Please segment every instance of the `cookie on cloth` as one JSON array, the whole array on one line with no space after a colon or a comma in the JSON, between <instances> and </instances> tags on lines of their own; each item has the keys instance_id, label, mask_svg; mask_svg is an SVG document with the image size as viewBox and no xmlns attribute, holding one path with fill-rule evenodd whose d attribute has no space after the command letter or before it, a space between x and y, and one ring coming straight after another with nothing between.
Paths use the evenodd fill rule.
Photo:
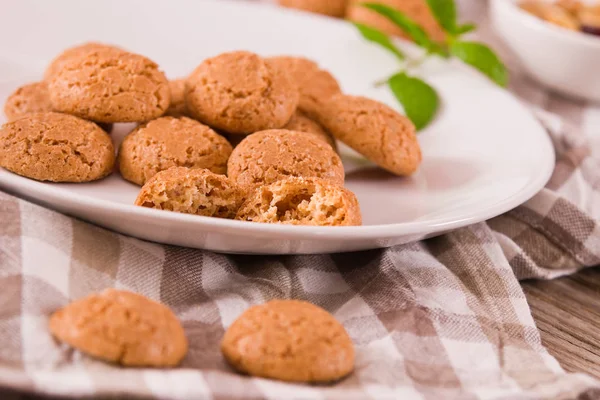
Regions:
<instances>
[{"instance_id":1,"label":"cookie on cloth","mask_svg":"<svg viewBox=\"0 0 600 400\"><path fill-rule=\"evenodd\" d=\"M205 169L191 169L183 167L172 167L153 176L142 188L136 200L135 205L145 207L211 217L228 218L234 218L243 201L244 192L232 181L226 176L213 173Z\"/></svg>"},{"instance_id":2,"label":"cookie on cloth","mask_svg":"<svg viewBox=\"0 0 600 400\"><path fill-rule=\"evenodd\" d=\"M167 79L154 62L143 56L112 48L98 48L66 59L59 71L52 75L48 82L49 93L52 106L55 110L98 122L112 123L117 122L142 122L163 116L170 104L170 91Z\"/></svg>"},{"instance_id":3,"label":"cookie on cloth","mask_svg":"<svg viewBox=\"0 0 600 400\"><path fill-rule=\"evenodd\" d=\"M263 130L283 127L289 120L296 109L299 99L298 89L286 71L275 66L253 53L245 51L238 51L223 54L207 59L198 66L187 79L185 99L189 113L194 118L214 128L236 134L247 134Z\"/></svg>"},{"instance_id":4,"label":"cookie on cloth","mask_svg":"<svg viewBox=\"0 0 600 400\"><path fill-rule=\"evenodd\" d=\"M138 294L121 290L107 289L102 292L74 301L51 315L49 323L49 330L55 338L91 356L107 361L127 366L142 367L170 367L178 365L187 353L188 345L187 339L181 323L168 307Z\"/></svg>"},{"instance_id":5,"label":"cookie on cloth","mask_svg":"<svg viewBox=\"0 0 600 400\"><path fill-rule=\"evenodd\" d=\"M70 115L52 112L30 114L3 125L0 129L0 166L17 174L40 181L67 182L88 182L103 178L112 172L115 160L114 147L109 135L96 124Z\"/></svg>"},{"instance_id":6,"label":"cookie on cloth","mask_svg":"<svg viewBox=\"0 0 600 400\"><path fill-rule=\"evenodd\" d=\"M106 48L119 49L119 47L99 42L85 42L69 48L63 51L52 60L47 67L44 74L44 80L47 81L57 72L61 70L65 62L72 57L81 55L89 51Z\"/></svg>"},{"instance_id":7,"label":"cookie on cloth","mask_svg":"<svg viewBox=\"0 0 600 400\"><path fill-rule=\"evenodd\" d=\"M325 103L319 119L320 123L336 138L381 167L396 175L410 175L416 171L422 160L421 150L416 134L414 124L407 118L383 103L368 98L338 94Z\"/></svg>"},{"instance_id":8,"label":"cookie on cloth","mask_svg":"<svg viewBox=\"0 0 600 400\"><path fill-rule=\"evenodd\" d=\"M278 3L282 6L301 10L335 17L344 17L348 0L278 0Z\"/></svg>"},{"instance_id":9,"label":"cookie on cloth","mask_svg":"<svg viewBox=\"0 0 600 400\"><path fill-rule=\"evenodd\" d=\"M236 219L246 221L269 223L277 223L295 225L337 226L356 226L362 224L361 212L357 198L351 191L343 187L315 178L288 178L256 189L246 200L237 213Z\"/></svg>"},{"instance_id":10,"label":"cookie on cloth","mask_svg":"<svg viewBox=\"0 0 600 400\"><path fill-rule=\"evenodd\" d=\"M288 130L308 133L324 141L329 144L332 148L336 149L336 144L335 140L329 133L325 131L321 125L312 119L307 116L301 111L297 110L288 123L282 128Z\"/></svg>"},{"instance_id":11,"label":"cookie on cloth","mask_svg":"<svg viewBox=\"0 0 600 400\"><path fill-rule=\"evenodd\" d=\"M6 101L4 107L4 113L9 121L16 119L28 114L39 112L48 112L52 110L47 86L45 82L34 82L20 87L11 94Z\"/></svg>"},{"instance_id":12,"label":"cookie on cloth","mask_svg":"<svg viewBox=\"0 0 600 400\"><path fill-rule=\"evenodd\" d=\"M124 138L119 150L118 161L120 173L125 179L141 186L157 173L174 166L182 166L192 168L205 168L215 173L224 174L226 173L228 159L232 151L232 147L226 139L204 124L186 117L177 118L171 117L162 117L138 126Z\"/></svg>"},{"instance_id":13,"label":"cookie on cloth","mask_svg":"<svg viewBox=\"0 0 600 400\"><path fill-rule=\"evenodd\" d=\"M248 136L233 150L228 162L228 176L245 188L250 189L291 177L317 177L336 184L343 185L345 176L343 164L337 153L323 140L301 132L280 129L257 132Z\"/></svg>"},{"instance_id":14,"label":"cookie on cloth","mask_svg":"<svg viewBox=\"0 0 600 400\"><path fill-rule=\"evenodd\" d=\"M294 80L300 91L300 98L298 108L311 118L315 118L318 114L323 103L332 96L341 92L340 85L331 73L320 68L318 64L306 58L291 56L279 56L266 59L272 64L288 72Z\"/></svg>"},{"instance_id":15,"label":"cookie on cloth","mask_svg":"<svg viewBox=\"0 0 600 400\"><path fill-rule=\"evenodd\" d=\"M221 344L221 350L228 363L239 372L255 376L292 382L306 382L323 383L336 381L350 374L354 368L355 353L352 341L343 326L327 311L317 306L304 301L292 300L273 300L262 305L250 307L227 329Z\"/></svg>"}]
</instances>

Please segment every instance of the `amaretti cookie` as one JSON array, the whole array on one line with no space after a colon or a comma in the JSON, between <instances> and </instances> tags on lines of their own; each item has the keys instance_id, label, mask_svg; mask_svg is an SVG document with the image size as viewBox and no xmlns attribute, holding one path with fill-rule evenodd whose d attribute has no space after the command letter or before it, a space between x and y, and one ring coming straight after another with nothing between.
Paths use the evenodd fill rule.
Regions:
<instances>
[{"instance_id":1,"label":"amaretti cookie","mask_svg":"<svg viewBox=\"0 0 600 400\"><path fill-rule=\"evenodd\" d=\"M255 376L293 382L330 382L338 380L350 374L354 368L355 355L353 343L343 326L328 311L307 302L295 300L273 300L265 304L251 307L239 316L227 330L221 344L221 350L225 358L233 368L243 373Z\"/></svg>"},{"instance_id":2,"label":"amaretti cookie","mask_svg":"<svg viewBox=\"0 0 600 400\"><path fill-rule=\"evenodd\" d=\"M418 23L434 41L444 42L446 34L433 15L430 10L426 0L377 0L375 3L383 4L400 11ZM346 11L346 19L371 26L391 35L398 36L409 39L408 35L391 21L372 10L366 8L360 4L365 2L362 0L349 0L349 4Z\"/></svg>"},{"instance_id":3,"label":"amaretti cookie","mask_svg":"<svg viewBox=\"0 0 600 400\"><path fill-rule=\"evenodd\" d=\"M313 135L313 136L322 140L332 146L332 148L336 149L336 144L335 140L329 133L325 131L321 125L307 116L301 111L297 110L289 122L285 125L283 129L294 131L304 132Z\"/></svg>"},{"instance_id":4,"label":"amaretti cookie","mask_svg":"<svg viewBox=\"0 0 600 400\"><path fill-rule=\"evenodd\" d=\"M363 97L351 96L340 94L333 97L326 103L320 115L319 122L335 137L381 167L397 175L410 175L416 171L422 160L420 145L416 136L414 124L407 118L383 103Z\"/></svg>"},{"instance_id":5,"label":"amaretti cookie","mask_svg":"<svg viewBox=\"0 0 600 400\"><path fill-rule=\"evenodd\" d=\"M340 185L344 183L344 169L340 158L331 146L312 136L304 133L279 129L257 132L247 137L234 149L228 162L228 175L241 186L249 189L272 183L276 181L290 177L317 177Z\"/></svg>"},{"instance_id":6,"label":"amaretti cookie","mask_svg":"<svg viewBox=\"0 0 600 400\"><path fill-rule=\"evenodd\" d=\"M114 165L115 157L113 144L108 134L94 123L69 115L51 112L30 114L3 125L0 129L0 166L17 174L40 181L67 182L86 182L100 179L110 174Z\"/></svg>"},{"instance_id":7,"label":"amaretti cookie","mask_svg":"<svg viewBox=\"0 0 600 400\"><path fill-rule=\"evenodd\" d=\"M184 116L188 116L187 107L185 101L185 79L179 79L175 80L169 80L169 86L171 95L170 98L170 105L165 114L167 116L179 117Z\"/></svg>"},{"instance_id":8,"label":"amaretti cookie","mask_svg":"<svg viewBox=\"0 0 600 400\"><path fill-rule=\"evenodd\" d=\"M288 178L256 189L246 200L237 213L236 219L240 220L267 223L276 223L296 225L340 226L362 225L361 213L358 201L355 195L346 188L315 178Z\"/></svg>"},{"instance_id":9,"label":"amaretti cookie","mask_svg":"<svg viewBox=\"0 0 600 400\"><path fill-rule=\"evenodd\" d=\"M178 365L187 354L188 344L184 330L179 320L167 306L132 292L112 289L107 289L102 292L90 295L69 304L51 315L49 323L50 330L54 337L91 356L110 362L132 367L170 367Z\"/></svg>"},{"instance_id":10,"label":"amaretti cookie","mask_svg":"<svg viewBox=\"0 0 600 400\"><path fill-rule=\"evenodd\" d=\"M325 15L335 17L344 17L348 0L278 0L279 4L285 7L293 8L301 10Z\"/></svg>"},{"instance_id":11,"label":"amaretti cookie","mask_svg":"<svg viewBox=\"0 0 600 400\"><path fill-rule=\"evenodd\" d=\"M4 106L4 113L9 121L13 120L28 114L39 112L48 112L52 110L47 86L45 82L35 82L20 87L8 97Z\"/></svg>"},{"instance_id":12,"label":"amaretti cookie","mask_svg":"<svg viewBox=\"0 0 600 400\"><path fill-rule=\"evenodd\" d=\"M85 42L67 49L62 52L51 61L47 67L44 76L44 80L48 81L56 72L61 70L66 60L68 60L72 57L81 55L94 50L107 48L118 49L120 50L120 48L116 46L104 43L98 42Z\"/></svg>"},{"instance_id":13,"label":"amaretti cookie","mask_svg":"<svg viewBox=\"0 0 600 400\"><path fill-rule=\"evenodd\" d=\"M177 118L171 117L162 117L139 126L126 136L119 149L118 162L120 173L128 181L141 185L157 173L174 166L182 166L192 168L205 168L216 173L225 174L227 169L227 161L233 149L226 139L204 124L186 117Z\"/></svg>"},{"instance_id":14,"label":"amaretti cookie","mask_svg":"<svg viewBox=\"0 0 600 400\"><path fill-rule=\"evenodd\" d=\"M115 122L139 122L151 120L164 114L170 105L170 91L167 79L156 63L143 56L112 48L100 48L70 57L64 61L60 70L51 76L48 83L50 98L53 109L94 121L110 123Z\"/></svg>"},{"instance_id":15,"label":"amaretti cookie","mask_svg":"<svg viewBox=\"0 0 600 400\"><path fill-rule=\"evenodd\" d=\"M318 114L323 103L332 96L341 92L340 85L331 73L320 68L317 63L302 57L280 56L266 59L271 63L286 71L290 74L300 90L300 99L298 108L311 118L315 118Z\"/></svg>"},{"instance_id":16,"label":"amaretti cookie","mask_svg":"<svg viewBox=\"0 0 600 400\"><path fill-rule=\"evenodd\" d=\"M296 109L299 99L298 89L286 71L273 65L256 54L244 50L222 54L208 59L201 63L187 79L185 97L188 110L191 116L210 126L230 133L247 134L262 130L284 127Z\"/></svg>"},{"instance_id":17,"label":"amaretti cookie","mask_svg":"<svg viewBox=\"0 0 600 400\"><path fill-rule=\"evenodd\" d=\"M142 188L135 202L139 206L211 217L228 218L234 218L243 201L244 192L232 181L226 176L213 173L205 169L191 169L183 167L172 167L153 176Z\"/></svg>"}]
</instances>

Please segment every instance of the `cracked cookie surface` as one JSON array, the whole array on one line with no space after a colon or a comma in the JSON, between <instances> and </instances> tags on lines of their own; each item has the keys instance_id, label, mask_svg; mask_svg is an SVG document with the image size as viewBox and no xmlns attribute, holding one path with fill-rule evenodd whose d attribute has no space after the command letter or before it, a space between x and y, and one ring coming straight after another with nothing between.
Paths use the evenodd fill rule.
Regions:
<instances>
[{"instance_id":1,"label":"cracked cookie surface","mask_svg":"<svg viewBox=\"0 0 600 400\"><path fill-rule=\"evenodd\" d=\"M236 219L245 221L299 225L332 226L354 226L361 225L362 219L358 200L351 191L343 187L315 178L289 178L256 189L246 200L237 213Z\"/></svg>"},{"instance_id":2,"label":"cracked cookie surface","mask_svg":"<svg viewBox=\"0 0 600 400\"><path fill-rule=\"evenodd\" d=\"M154 175L142 188L136 200L135 205L145 207L204 216L233 219L243 201L244 192L232 181L226 176L213 173L205 169L191 169L183 167L174 167Z\"/></svg>"},{"instance_id":3,"label":"cracked cookie surface","mask_svg":"<svg viewBox=\"0 0 600 400\"><path fill-rule=\"evenodd\" d=\"M416 171L422 160L422 154L413 123L407 118L383 103L363 97L351 96L340 94L331 98L324 106L320 114L319 121L334 137L355 150L376 164L392 173L402 176L410 175Z\"/></svg>"},{"instance_id":4,"label":"cracked cookie surface","mask_svg":"<svg viewBox=\"0 0 600 400\"><path fill-rule=\"evenodd\" d=\"M209 126L234 134L247 134L262 130L280 128L288 122L298 105L299 95L297 87L285 70L281 69L257 55L246 51L238 51L223 54L207 59L198 66L187 79L185 98L190 115Z\"/></svg>"},{"instance_id":5,"label":"cracked cookie surface","mask_svg":"<svg viewBox=\"0 0 600 400\"><path fill-rule=\"evenodd\" d=\"M329 144L333 149L337 148L335 140L321 125L312 119L307 116L301 111L297 110L290 120L282 129L287 129L287 130L303 132L308 133L312 135L317 138L322 140Z\"/></svg>"},{"instance_id":6,"label":"cracked cookie surface","mask_svg":"<svg viewBox=\"0 0 600 400\"><path fill-rule=\"evenodd\" d=\"M115 162L114 147L109 135L94 123L66 114L47 112L30 114L3 125L0 129L0 166L17 174L40 181L67 182L86 182L101 179L111 173Z\"/></svg>"},{"instance_id":7,"label":"cracked cookie surface","mask_svg":"<svg viewBox=\"0 0 600 400\"><path fill-rule=\"evenodd\" d=\"M259 132L250 135L237 145L231 155L228 162L228 176L238 183L242 187L249 189L272 183L279 180L291 177L317 177L336 184L343 185L345 176L344 169L341 159L333 149L321 139L315 138L302 132L279 129Z\"/></svg>"},{"instance_id":8,"label":"cracked cookie surface","mask_svg":"<svg viewBox=\"0 0 600 400\"><path fill-rule=\"evenodd\" d=\"M48 112L52 110L47 86L45 82L35 82L20 87L7 98L4 107L4 113L9 121L13 120L28 114L39 112Z\"/></svg>"},{"instance_id":9,"label":"cracked cookie surface","mask_svg":"<svg viewBox=\"0 0 600 400\"><path fill-rule=\"evenodd\" d=\"M102 292L77 300L52 314L49 323L50 331L56 338L89 355L107 361L127 366L169 367L178 365L187 353L188 345L184 330L177 318L168 307L138 294L121 290L107 289Z\"/></svg>"},{"instance_id":10,"label":"cracked cookie surface","mask_svg":"<svg viewBox=\"0 0 600 400\"><path fill-rule=\"evenodd\" d=\"M164 114L170 105L170 91L167 79L154 62L143 56L112 48L99 48L70 57L64 62L61 69L51 76L48 85L51 103L55 110L99 122L142 122L157 118Z\"/></svg>"},{"instance_id":11,"label":"cracked cookie surface","mask_svg":"<svg viewBox=\"0 0 600 400\"><path fill-rule=\"evenodd\" d=\"M139 126L126 136L119 149L118 162L120 173L127 181L142 185L158 172L177 166L192 168L205 168L215 173L226 174L228 159L232 151L232 147L226 139L204 124L186 117L177 118L171 117L161 117Z\"/></svg>"},{"instance_id":12,"label":"cracked cookie surface","mask_svg":"<svg viewBox=\"0 0 600 400\"><path fill-rule=\"evenodd\" d=\"M318 64L306 58L300 57L282 56L266 58L270 63L288 72L298 87L300 92L300 98L298 108L311 118L315 118L318 114L323 103L332 96L341 92L339 84L332 74L327 71L320 68Z\"/></svg>"},{"instance_id":13,"label":"cracked cookie surface","mask_svg":"<svg viewBox=\"0 0 600 400\"><path fill-rule=\"evenodd\" d=\"M329 382L338 380L351 373L354 367L355 354L353 344L344 327L327 311L308 302L293 300L272 300L266 304L250 307L227 329L221 344L221 351L231 366L240 372L255 376L294 382Z\"/></svg>"},{"instance_id":14,"label":"cracked cookie surface","mask_svg":"<svg viewBox=\"0 0 600 400\"><path fill-rule=\"evenodd\" d=\"M48 65L44 74L44 80L47 81L55 74L62 69L65 62L75 56L79 56L87 52L95 50L108 48L109 49L120 49L119 47L99 42L85 42L66 49L54 58Z\"/></svg>"}]
</instances>

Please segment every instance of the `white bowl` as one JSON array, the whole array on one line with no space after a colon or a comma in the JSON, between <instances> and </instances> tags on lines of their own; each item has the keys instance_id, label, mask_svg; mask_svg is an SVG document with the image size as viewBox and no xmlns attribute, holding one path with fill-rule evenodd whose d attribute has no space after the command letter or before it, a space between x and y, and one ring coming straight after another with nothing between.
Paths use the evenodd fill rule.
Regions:
<instances>
[{"instance_id":1,"label":"white bowl","mask_svg":"<svg viewBox=\"0 0 600 400\"><path fill-rule=\"evenodd\" d=\"M578 32L570 31L547 22L522 10L518 7L517 0L491 0L490 15L493 26L497 32L520 59L527 73L533 78L548 88L568 96L600 103L600 37Z\"/></svg>"}]
</instances>

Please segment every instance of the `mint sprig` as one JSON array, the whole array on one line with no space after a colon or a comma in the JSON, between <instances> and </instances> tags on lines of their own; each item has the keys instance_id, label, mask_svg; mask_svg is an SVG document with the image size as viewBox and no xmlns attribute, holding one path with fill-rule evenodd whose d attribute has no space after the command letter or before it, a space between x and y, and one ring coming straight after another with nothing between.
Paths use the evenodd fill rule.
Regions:
<instances>
[{"instance_id":1,"label":"mint sprig","mask_svg":"<svg viewBox=\"0 0 600 400\"><path fill-rule=\"evenodd\" d=\"M497 55L487 46L483 44L475 42L457 41L450 44L450 53L460 59L467 64L474 67L500 86L506 86L508 81L508 73L506 68Z\"/></svg>"},{"instance_id":2,"label":"mint sprig","mask_svg":"<svg viewBox=\"0 0 600 400\"><path fill-rule=\"evenodd\" d=\"M362 3L363 6L374 11L390 20L410 37L418 45L427 49L431 49L435 47L434 42L429 37L422 27L403 13L389 6L377 3Z\"/></svg>"},{"instance_id":3,"label":"mint sprig","mask_svg":"<svg viewBox=\"0 0 600 400\"><path fill-rule=\"evenodd\" d=\"M446 40L440 43L431 39L423 27L402 12L386 5L373 2L359 4L381 15L393 23L410 37L413 42L426 50L426 56L437 55L447 58L452 56L475 68L495 83L503 87L507 85L508 73L506 68L498 56L487 46L481 43L461 40L462 36L476 29L476 25L470 23L464 24L458 24L455 0L426 0L427 4L433 15L446 34ZM399 72L384 81L390 88L396 98L402 105L407 115L419 130L424 128L434 119L438 109L440 101L435 89L421 79L410 75L411 70L421 63L411 59L407 59L386 34L372 27L362 24L354 23L363 37L371 42L376 43L395 54L403 62Z\"/></svg>"},{"instance_id":4,"label":"mint sprig","mask_svg":"<svg viewBox=\"0 0 600 400\"><path fill-rule=\"evenodd\" d=\"M389 51L401 60L405 60L405 55L394 45L388 36L379 30L360 23L354 22L353 23L365 39L378 44L384 48Z\"/></svg>"},{"instance_id":5,"label":"mint sprig","mask_svg":"<svg viewBox=\"0 0 600 400\"><path fill-rule=\"evenodd\" d=\"M434 118L439 106L439 98L437 92L432 87L422 80L418 78L410 76L402 72L391 77L388 82L390 88L397 100L401 103L408 118L414 123L415 127L419 130L427 126Z\"/></svg>"}]
</instances>

